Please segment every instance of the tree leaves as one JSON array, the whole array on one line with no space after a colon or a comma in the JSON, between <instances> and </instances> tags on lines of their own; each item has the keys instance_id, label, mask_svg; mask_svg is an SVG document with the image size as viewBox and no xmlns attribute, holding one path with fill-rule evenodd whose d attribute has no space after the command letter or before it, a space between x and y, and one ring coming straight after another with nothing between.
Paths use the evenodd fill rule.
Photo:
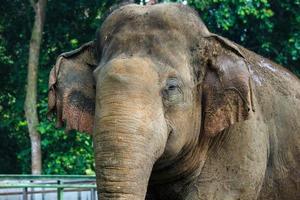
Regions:
<instances>
[{"instance_id":1,"label":"tree leaves","mask_svg":"<svg viewBox=\"0 0 300 200\"><path fill-rule=\"evenodd\" d=\"M300 53L299 49L300 19L300 5L299 0L294 1L282 0L225 0L210 0L206 1L200 0L188 0L189 4L199 11L198 12L211 31L222 35L262 55L278 62L291 70L296 74L300 74Z\"/></svg>"}]
</instances>

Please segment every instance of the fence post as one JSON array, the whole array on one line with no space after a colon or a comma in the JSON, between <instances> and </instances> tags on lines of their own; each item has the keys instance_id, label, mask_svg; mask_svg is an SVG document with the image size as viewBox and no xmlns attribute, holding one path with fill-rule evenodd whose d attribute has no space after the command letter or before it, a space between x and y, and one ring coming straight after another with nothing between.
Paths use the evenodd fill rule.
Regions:
<instances>
[{"instance_id":1,"label":"fence post","mask_svg":"<svg viewBox=\"0 0 300 200\"><path fill-rule=\"evenodd\" d=\"M42 188L42 200L45 200L45 188Z\"/></svg>"},{"instance_id":2,"label":"fence post","mask_svg":"<svg viewBox=\"0 0 300 200\"><path fill-rule=\"evenodd\" d=\"M23 190L23 200L27 200L27 192L28 188L26 186Z\"/></svg>"},{"instance_id":3,"label":"fence post","mask_svg":"<svg viewBox=\"0 0 300 200\"><path fill-rule=\"evenodd\" d=\"M57 199L59 200L63 200L63 192L64 188L57 188ZM56 182L59 184L61 184L61 181L59 180Z\"/></svg>"},{"instance_id":4,"label":"fence post","mask_svg":"<svg viewBox=\"0 0 300 200\"><path fill-rule=\"evenodd\" d=\"M91 200L96 200L95 193L95 189L93 187L91 190Z\"/></svg>"},{"instance_id":5,"label":"fence post","mask_svg":"<svg viewBox=\"0 0 300 200\"><path fill-rule=\"evenodd\" d=\"M31 193L30 196L30 200L34 200L34 188L32 188L30 189ZM30 180L30 183L34 183L34 181L32 180Z\"/></svg>"},{"instance_id":6,"label":"fence post","mask_svg":"<svg viewBox=\"0 0 300 200\"><path fill-rule=\"evenodd\" d=\"M82 199L81 196L81 192L79 190L77 193L77 200L81 200Z\"/></svg>"}]
</instances>

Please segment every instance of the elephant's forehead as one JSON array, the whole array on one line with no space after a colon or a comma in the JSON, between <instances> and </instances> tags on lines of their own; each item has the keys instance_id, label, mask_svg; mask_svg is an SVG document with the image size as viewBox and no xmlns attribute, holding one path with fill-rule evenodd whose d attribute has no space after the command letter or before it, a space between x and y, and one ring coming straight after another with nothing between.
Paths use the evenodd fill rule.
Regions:
<instances>
[{"instance_id":1,"label":"elephant's forehead","mask_svg":"<svg viewBox=\"0 0 300 200\"><path fill-rule=\"evenodd\" d=\"M166 71L167 66L176 70L187 81L191 79L189 67L189 47L191 43L191 34L187 32L194 26L199 29L199 23L201 22L196 15L186 8L182 9L179 5L173 4L166 5L162 4L162 5L144 7L135 5L126 6L116 11L110 16L107 19L101 29L101 43L103 51L102 54L101 62L106 63L115 58L121 55L134 56L145 56L150 57L159 63L159 67L158 71Z\"/></svg>"},{"instance_id":2,"label":"elephant's forehead","mask_svg":"<svg viewBox=\"0 0 300 200\"><path fill-rule=\"evenodd\" d=\"M103 24L101 28L103 34L111 33L118 30L122 26L130 24L134 26L147 26L148 28L169 29L176 29L189 32L194 31L200 28L202 32L208 32L207 28L198 16L196 12L190 8L181 4L171 3L173 4L159 4L152 6L144 6L133 4L121 7L110 14L106 19ZM194 29L187 30L187 28L192 28Z\"/></svg>"},{"instance_id":3,"label":"elephant's forehead","mask_svg":"<svg viewBox=\"0 0 300 200\"><path fill-rule=\"evenodd\" d=\"M101 27L100 32L99 31L102 45L111 39L116 33L121 32L134 32L145 33L154 32L158 30L163 31L170 33L175 32L175 31L182 34L191 39L194 37L200 37L209 34L209 32L205 25L199 17L195 11L188 7L181 4L159 4L152 6L142 6L134 4L125 6L118 9L113 12L107 17Z\"/></svg>"},{"instance_id":4,"label":"elephant's forehead","mask_svg":"<svg viewBox=\"0 0 300 200\"><path fill-rule=\"evenodd\" d=\"M158 4L154 6L142 6L134 4L124 6L116 10L109 15L105 20L101 29L110 31L111 30L119 27L130 22L134 22L139 23L146 24L162 28L167 27L169 28L184 29L188 26L193 26L194 24L197 26L205 26L198 16L197 13L190 8L181 4Z\"/></svg>"},{"instance_id":5,"label":"elephant's forehead","mask_svg":"<svg viewBox=\"0 0 300 200\"><path fill-rule=\"evenodd\" d=\"M157 31L155 34L128 33L126 38L122 37L122 34L116 34L103 53L103 56L101 60L102 66L117 58L125 58L130 59L135 57L139 57L144 59L153 64L152 65L160 76L168 75L172 74L172 76L180 76L183 81L188 82L192 81L191 75L192 73L191 71L192 67L191 67L189 51L186 43L186 39L181 35L175 36L173 32L173 34L167 35L164 33L159 34ZM144 67L144 63L143 63L140 58L139 62L135 62L134 64L142 68Z\"/></svg>"}]
</instances>

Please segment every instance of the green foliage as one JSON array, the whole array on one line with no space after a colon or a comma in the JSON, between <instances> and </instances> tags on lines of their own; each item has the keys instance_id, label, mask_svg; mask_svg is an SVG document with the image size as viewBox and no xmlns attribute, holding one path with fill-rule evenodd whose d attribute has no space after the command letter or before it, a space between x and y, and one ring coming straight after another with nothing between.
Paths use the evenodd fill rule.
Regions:
<instances>
[{"instance_id":1,"label":"green foliage","mask_svg":"<svg viewBox=\"0 0 300 200\"><path fill-rule=\"evenodd\" d=\"M50 69L54 64L58 55L63 52L71 50L78 47L83 43L89 41L94 38L96 28L98 27L102 16L106 11L115 1L100 1L80 0L76 1L68 0L61 1L57 0L49 0L47 5L46 22L43 37L43 43L41 48L39 72L38 85L38 107L40 124L38 129L42 137L43 165L43 173L50 174L92 174L94 170L91 138L85 134L75 133L65 134L62 130L58 130L53 127L53 123L46 120L47 105L48 77ZM0 173L30 173L31 160L30 151L30 142L25 118L23 108L25 96L25 91L28 53L28 49L34 15L33 10L28 1L16 0L5 0L0 5L0 11L1 15L0 20L0 88L0 137L3 145L0 146L0 163L6 163L0 165Z\"/></svg>"},{"instance_id":2,"label":"green foliage","mask_svg":"<svg viewBox=\"0 0 300 200\"><path fill-rule=\"evenodd\" d=\"M43 122L39 125L39 130L43 138L42 142L43 158L43 165L44 173L49 174L93 174L94 172L93 156L92 143L91 139L88 135L84 134L76 133L71 133L67 134L62 130L58 131L50 124Z\"/></svg>"},{"instance_id":3,"label":"green foliage","mask_svg":"<svg viewBox=\"0 0 300 200\"><path fill-rule=\"evenodd\" d=\"M42 51L40 57L40 63L38 85L38 107L40 124L38 129L42 137L43 165L43 174L93 174L94 170L92 146L91 138L85 134L73 132L66 134L61 130L54 129L53 122L46 120L47 105L48 75L51 68L54 64L57 56L61 53L76 48L94 37L96 29L101 23L102 17L111 5L118 1L84 0L49 0L47 5L46 22L43 37ZM220 34L258 53L277 61L290 69L300 77L300 0L289 1L285 0L187 0L188 4L196 9L211 31ZM4 0L0 5L0 91L0 138L1 142L0 149L0 173L30 173L30 142L23 107L24 102L28 56L28 49L34 14L29 1L17 0ZM181 0L177 1L186 2Z\"/></svg>"},{"instance_id":4,"label":"green foliage","mask_svg":"<svg viewBox=\"0 0 300 200\"><path fill-rule=\"evenodd\" d=\"M76 133L74 130L69 133L65 133L62 129L58 130L54 127L55 121L42 120L39 125L38 130L41 135L42 139L41 143L43 155L43 173L48 174L88 174L90 175L94 173L94 167L92 141L90 136L84 133ZM39 106L40 116L44 116L47 111L47 104L46 99L43 99Z\"/></svg>"},{"instance_id":5,"label":"green foliage","mask_svg":"<svg viewBox=\"0 0 300 200\"><path fill-rule=\"evenodd\" d=\"M287 67L295 73L300 76L300 52L299 48L300 32L300 1L276 0L193 0L189 0L188 3L196 9L211 31L222 35L246 47Z\"/></svg>"}]
</instances>

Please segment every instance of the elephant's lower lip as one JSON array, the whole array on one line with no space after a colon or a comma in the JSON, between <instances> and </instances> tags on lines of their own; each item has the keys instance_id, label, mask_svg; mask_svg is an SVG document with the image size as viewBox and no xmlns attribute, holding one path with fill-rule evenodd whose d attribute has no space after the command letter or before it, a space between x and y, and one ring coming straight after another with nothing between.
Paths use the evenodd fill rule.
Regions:
<instances>
[{"instance_id":1,"label":"elephant's lower lip","mask_svg":"<svg viewBox=\"0 0 300 200\"><path fill-rule=\"evenodd\" d=\"M168 133L168 139L167 139L168 141L173 134L174 134L174 130L172 128Z\"/></svg>"},{"instance_id":2,"label":"elephant's lower lip","mask_svg":"<svg viewBox=\"0 0 300 200\"><path fill-rule=\"evenodd\" d=\"M174 130L172 126L170 124L166 125L168 126L168 131L169 129L168 133L168 137L170 137L170 135L174 134Z\"/></svg>"}]
</instances>

